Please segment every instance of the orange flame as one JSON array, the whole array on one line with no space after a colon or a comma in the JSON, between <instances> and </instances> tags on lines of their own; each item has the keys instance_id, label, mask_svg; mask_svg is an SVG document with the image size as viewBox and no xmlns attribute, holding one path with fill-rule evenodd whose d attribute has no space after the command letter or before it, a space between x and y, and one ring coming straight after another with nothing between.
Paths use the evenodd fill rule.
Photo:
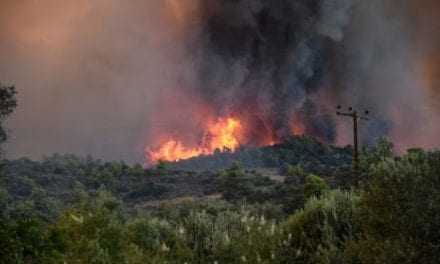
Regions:
<instances>
[{"instance_id":1,"label":"orange flame","mask_svg":"<svg viewBox=\"0 0 440 264\"><path fill-rule=\"evenodd\" d=\"M233 151L237 149L240 144L239 140L240 134L242 130L242 126L239 120L232 118L226 119L219 119L218 122L209 127L208 133L211 138L209 143L209 147L210 151L214 151L216 149L228 149Z\"/></svg>"},{"instance_id":2,"label":"orange flame","mask_svg":"<svg viewBox=\"0 0 440 264\"><path fill-rule=\"evenodd\" d=\"M156 151L147 151L149 158L152 163L156 163L162 160L165 161L176 161L186 159L197 156L201 155L203 153L202 149L198 148L190 149L183 146L182 142L171 139L158 148Z\"/></svg>"},{"instance_id":3,"label":"orange flame","mask_svg":"<svg viewBox=\"0 0 440 264\"><path fill-rule=\"evenodd\" d=\"M207 124L206 134L204 137L200 146L193 148L185 146L182 142L174 139L169 140L156 149L147 149L146 152L148 158L151 163L155 164L161 161L176 161L188 159L196 156L213 154L215 150L226 151L235 151L240 145L240 140L243 135L243 127L239 119L230 117L228 118L220 118L215 122Z\"/></svg>"}]
</instances>

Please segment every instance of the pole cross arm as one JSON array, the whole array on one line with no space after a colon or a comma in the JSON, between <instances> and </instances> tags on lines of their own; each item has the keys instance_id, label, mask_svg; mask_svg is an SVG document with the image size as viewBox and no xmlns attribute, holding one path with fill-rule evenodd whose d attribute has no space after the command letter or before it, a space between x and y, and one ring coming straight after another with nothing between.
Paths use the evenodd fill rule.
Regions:
<instances>
[{"instance_id":1,"label":"pole cross arm","mask_svg":"<svg viewBox=\"0 0 440 264\"><path fill-rule=\"evenodd\" d=\"M350 113L336 112L338 116L339 115L342 116L355 117L355 114L354 113Z\"/></svg>"}]
</instances>

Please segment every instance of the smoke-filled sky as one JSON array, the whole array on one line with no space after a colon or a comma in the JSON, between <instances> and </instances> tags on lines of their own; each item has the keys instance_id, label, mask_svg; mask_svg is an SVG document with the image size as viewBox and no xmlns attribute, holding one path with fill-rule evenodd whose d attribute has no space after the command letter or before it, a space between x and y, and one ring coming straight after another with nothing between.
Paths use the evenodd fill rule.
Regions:
<instances>
[{"instance_id":1,"label":"smoke-filled sky","mask_svg":"<svg viewBox=\"0 0 440 264\"><path fill-rule=\"evenodd\" d=\"M141 162L145 145L154 145L163 134L176 134L196 142L198 124L209 115L239 114L257 129L266 129L281 139L292 122L303 122L306 132L328 141L343 144L350 143L350 122L332 115L337 104L367 108L373 112L372 121L363 126L363 140L370 141L378 136L389 135L400 149L415 146L440 147L440 94L440 2L433 0L217 0L208 1L198 0L1 0L0 7L0 82L14 84L19 92L19 107L7 124L12 138L5 148L10 157L25 156L36 158L54 153L72 153L103 158ZM249 135L257 141L259 135Z\"/></svg>"}]
</instances>

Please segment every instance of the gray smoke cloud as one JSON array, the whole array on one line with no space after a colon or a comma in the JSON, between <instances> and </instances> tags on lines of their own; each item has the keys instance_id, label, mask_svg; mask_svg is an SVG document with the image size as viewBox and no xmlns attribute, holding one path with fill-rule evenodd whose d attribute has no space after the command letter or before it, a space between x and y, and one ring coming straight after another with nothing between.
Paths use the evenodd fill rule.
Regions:
<instances>
[{"instance_id":1,"label":"gray smoke cloud","mask_svg":"<svg viewBox=\"0 0 440 264\"><path fill-rule=\"evenodd\" d=\"M215 1L203 2L201 10L205 15L199 37L191 44L202 52L196 54L195 59L199 77L199 83L196 87L196 93L202 94L207 101L222 112L231 112L248 118L254 131L260 131L264 134L273 133L274 138L281 139L291 134L292 118L297 116L297 122L304 123L306 133L320 138L331 143L335 137L335 129L330 112L320 98L321 93L326 87L331 88L332 67L330 58L343 38L343 33L350 21L352 7L357 1L336 0L316 1L292 1L282 0L272 1ZM249 137L249 143L257 143L263 136L256 134Z\"/></svg>"},{"instance_id":2,"label":"gray smoke cloud","mask_svg":"<svg viewBox=\"0 0 440 264\"><path fill-rule=\"evenodd\" d=\"M6 149L10 157L25 156L36 158L56 152L95 156L102 158L142 162L144 146L156 144L163 135L181 137L195 143L200 137L200 125L207 112L214 115L238 114L248 121L254 129L281 138L290 132L292 122L304 122L306 132L325 141L346 144L350 142L349 122L334 119L334 107L338 104L367 108L374 112L373 120L363 127L364 140L368 142L379 136L390 135L401 148L414 145L430 146L439 144L435 136L439 131L437 94L438 78L438 35L438 5L435 1L359 0L237 0L212 1L172 0L129 1L105 0L88 1L24 0L3 0L0 11L0 81L18 86L20 107L8 123L11 139ZM258 144L261 134L249 134L249 144Z\"/></svg>"},{"instance_id":3,"label":"gray smoke cloud","mask_svg":"<svg viewBox=\"0 0 440 264\"><path fill-rule=\"evenodd\" d=\"M433 104L432 96L436 94L436 84L427 82L427 78L431 79L435 76L426 77L426 71L427 61L426 54L438 53L439 46L433 49L432 45L438 42L438 37L440 23L437 18L440 11L440 4L430 0L416 1L373 0L359 2L355 8L350 27L346 34L344 45L347 49L341 50L338 54L338 58L344 58L339 63L341 80L339 84L342 88L335 92L341 101L348 102L352 101L357 108L367 108L373 110L372 121L364 125L362 133L365 143L371 142L379 136L389 136L396 143L397 149L401 151L409 147L438 147L440 142L434 136L440 132L438 110ZM342 131L349 131L348 126L339 128L339 142L346 142L348 134Z\"/></svg>"}]
</instances>

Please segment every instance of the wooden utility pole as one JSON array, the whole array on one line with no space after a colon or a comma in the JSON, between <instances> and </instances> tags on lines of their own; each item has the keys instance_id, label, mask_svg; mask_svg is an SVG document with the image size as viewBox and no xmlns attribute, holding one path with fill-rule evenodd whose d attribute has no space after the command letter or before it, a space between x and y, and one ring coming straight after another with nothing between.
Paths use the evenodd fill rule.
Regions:
<instances>
[{"instance_id":1,"label":"wooden utility pole","mask_svg":"<svg viewBox=\"0 0 440 264\"><path fill-rule=\"evenodd\" d=\"M341 106L337 106L338 111L335 113L340 116L344 116L352 118L353 122L354 151L353 158L353 170L358 173L359 167L359 154L358 133L358 122L360 119L365 120L369 120L369 118L365 117L369 115L369 111L365 111L363 116L359 114L359 112L351 107L348 108L348 112L342 112L340 111L342 107Z\"/></svg>"}]
</instances>

